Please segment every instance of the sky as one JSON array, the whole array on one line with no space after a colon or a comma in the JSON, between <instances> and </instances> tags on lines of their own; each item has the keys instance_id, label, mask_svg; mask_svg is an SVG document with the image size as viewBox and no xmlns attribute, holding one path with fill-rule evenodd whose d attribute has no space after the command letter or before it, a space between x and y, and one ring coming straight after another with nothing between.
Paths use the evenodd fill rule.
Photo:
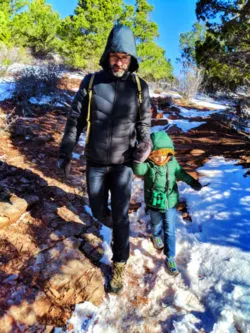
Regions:
<instances>
[{"instance_id":1,"label":"sky","mask_svg":"<svg viewBox=\"0 0 250 333\"><path fill-rule=\"evenodd\" d=\"M171 62L175 69L175 74L178 74L178 65L175 60L180 56L179 43L179 37L180 33L190 31L194 23L196 22L195 9L196 0L148 0L149 3L155 7L151 15L151 20L158 24L160 37L156 39L157 43L166 51L166 58L171 60ZM58 11L62 17L73 14L75 8L78 0L47 0L47 3L52 4L54 10ZM126 4L135 4L135 0L126 0Z\"/></svg>"}]
</instances>

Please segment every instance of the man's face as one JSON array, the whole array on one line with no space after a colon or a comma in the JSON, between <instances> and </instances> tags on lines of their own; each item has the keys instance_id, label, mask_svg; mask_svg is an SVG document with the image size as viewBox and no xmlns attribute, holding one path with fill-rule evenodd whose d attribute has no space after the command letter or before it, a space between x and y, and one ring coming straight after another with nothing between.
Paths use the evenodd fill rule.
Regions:
<instances>
[{"instance_id":1,"label":"man's face","mask_svg":"<svg viewBox=\"0 0 250 333\"><path fill-rule=\"evenodd\" d=\"M110 53L109 56L109 61L112 72L114 76L118 77L122 77L128 69L131 61L131 56L127 54L123 53Z\"/></svg>"}]
</instances>

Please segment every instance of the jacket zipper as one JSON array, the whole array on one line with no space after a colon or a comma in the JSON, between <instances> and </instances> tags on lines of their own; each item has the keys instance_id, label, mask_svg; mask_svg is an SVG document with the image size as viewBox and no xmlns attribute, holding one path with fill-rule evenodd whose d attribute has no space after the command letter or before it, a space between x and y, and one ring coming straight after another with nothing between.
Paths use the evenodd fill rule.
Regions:
<instances>
[{"instance_id":1,"label":"jacket zipper","mask_svg":"<svg viewBox=\"0 0 250 333\"><path fill-rule=\"evenodd\" d=\"M113 147L111 146L112 142L112 134L113 122L112 118L113 119L112 115L114 107L116 101L117 93L117 84L118 80L116 80L115 83L115 90L114 88L115 93L112 107L111 112L111 124L109 136L109 146L107 150L107 163L108 165L110 161L109 160L109 150Z\"/></svg>"}]
</instances>

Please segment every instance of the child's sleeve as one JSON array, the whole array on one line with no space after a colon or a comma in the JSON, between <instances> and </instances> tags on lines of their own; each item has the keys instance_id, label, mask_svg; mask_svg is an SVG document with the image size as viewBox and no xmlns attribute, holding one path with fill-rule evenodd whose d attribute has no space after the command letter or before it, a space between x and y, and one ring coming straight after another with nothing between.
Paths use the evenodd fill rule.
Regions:
<instances>
[{"instance_id":1,"label":"child's sleeve","mask_svg":"<svg viewBox=\"0 0 250 333\"><path fill-rule=\"evenodd\" d=\"M176 177L177 178L183 181L187 184L191 186L194 189L198 188L196 187L197 183L200 183L190 175L181 167L176 159L175 158L176 164L176 169L175 173Z\"/></svg>"},{"instance_id":2,"label":"child's sleeve","mask_svg":"<svg viewBox=\"0 0 250 333\"><path fill-rule=\"evenodd\" d=\"M135 174L135 175L139 176L143 176L147 173L148 169L148 163L141 163L133 162L133 170Z\"/></svg>"}]
</instances>

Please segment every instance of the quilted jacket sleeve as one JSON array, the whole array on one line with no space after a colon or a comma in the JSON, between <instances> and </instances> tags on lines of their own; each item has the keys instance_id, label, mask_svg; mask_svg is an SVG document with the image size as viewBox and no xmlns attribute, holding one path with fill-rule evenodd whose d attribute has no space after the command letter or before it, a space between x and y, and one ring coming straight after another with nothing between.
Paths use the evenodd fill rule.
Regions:
<instances>
[{"instance_id":1,"label":"quilted jacket sleeve","mask_svg":"<svg viewBox=\"0 0 250 333\"><path fill-rule=\"evenodd\" d=\"M139 176L143 176L147 173L148 169L148 163L141 163L133 162L133 170L135 174L135 175Z\"/></svg>"},{"instance_id":2,"label":"quilted jacket sleeve","mask_svg":"<svg viewBox=\"0 0 250 333\"><path fill-rule=\"evenodd\" d=\"M137 138L138 142L145 141L151 142L150 137L151 118L151 114L150 110L151 108L149 92L148 86L146 82L144 80L140 79L141 83L142 93L142 103L140 107L138 120L137 121L136 126L137 134Z\"/></svg>"},{"instance_id":3,"label":"quilted jacket sleeve","mask_svg":"<svg viewBox=\"0 0 250 333\"><path fill-rule=\"evenodd\" d=\"M88 102L88 84L90 79L90 75L87 75L82 81L79 89L73 101L70 112L69 112L65 128L63 137L60 145L59 154L60 158L70 160L72 155L73 150L76 144L83 129L86 125L87 121L86 120L87 116Z\"/></svg>"}]
</instances>

